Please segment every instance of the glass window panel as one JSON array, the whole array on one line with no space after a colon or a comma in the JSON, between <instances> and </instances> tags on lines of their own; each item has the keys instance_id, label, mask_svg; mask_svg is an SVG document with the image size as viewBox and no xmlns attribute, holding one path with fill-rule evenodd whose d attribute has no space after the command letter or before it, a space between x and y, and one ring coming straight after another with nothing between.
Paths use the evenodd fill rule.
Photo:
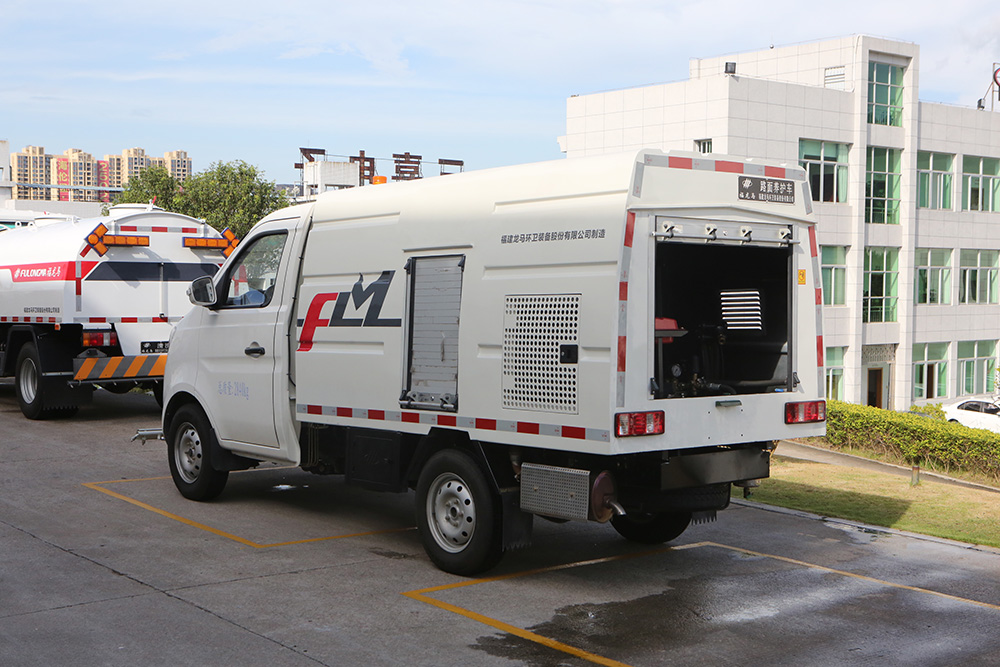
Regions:
<instances>
[{"instance_id":1,"label":"glass window panel","mask_svg":"<svg viewBox=\"0 0 1000 667\"><path fill-rule=\"evenodd\" d=\"M969 174L976 174L980 173L980 158L967 156L963 156L963 172Z\"/></svg>"},{"instance_id":2,"label":"glass window panel","mask_svg":"<svg viewBox=\"0 0 1000 667\"><path fill-rule=\"evenodd\" d=\"M920 169L929 170L931 167L931 153L922 151L918 151L917 168Z\"/></svg>"},{"instance_id":3,"label":"glass window panel","mask_svg":"<svg viewBox=\"0 0 1000 667\"><path fill-rule=\"evenodd\" d=\"M822 151L821 142L816 140L810 140L802 139L800 142L800 159L810 159L817 160L821 158Z\"/></svg>"},{"instance_id":4,"label":"glass window panel","mask_svg":"<svg viewBox=\"0 0 1000 667\"><path fill-rule=\"evenodd\" d=\"M881 148L871 148L873 158L872 171L885 173L887 170L887 149Z\"/></svg>"},{"instance_id":5,"label":"glass window panel","mask_svg":"<svg viewBox=\"0 0 1000 667\"><path fill-rule=\"evenodd\" d=\"M948 343L932 343L927 345L927 360L944 360L947 356Z\"/></svg>"},{"instance_id":6,"label":"glass window panel","mask_svg":"<svg viewBox=\"0 0 1000 667\"><path fill-rule=\"evenodd\" d=\"M945 171L947 172L951 170L952 156L947 154L935 153L932 159L933 169L937 171Z\"/></svg>"},{"instance_id":7,"label":"glass window panel","mask_svg":"<svg viewBox=\"0 0 1000 667\"><path fill-rule=\"evenodd\" d=\"M982 174L987 175L996 175L1000 174L1000 160L993 158L982 158Z\"/></svg>"}]
</instances>

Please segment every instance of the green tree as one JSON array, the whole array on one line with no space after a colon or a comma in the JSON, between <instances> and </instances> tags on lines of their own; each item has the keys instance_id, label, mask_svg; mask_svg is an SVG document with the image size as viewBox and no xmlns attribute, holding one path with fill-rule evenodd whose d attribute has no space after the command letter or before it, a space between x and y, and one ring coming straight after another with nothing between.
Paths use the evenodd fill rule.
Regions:
<instances>
[{"instance_id":1,"label":"green tree","mask_svg":"<svg viewBox=\"0 0 1000 667\"><path fill-rule=\"evenodd\" d=\"M221 231L228 227L240 238L244 237L256 222L274 210L287 206L289 202L284 192L277 190L273 181L264 180L262 173L254 166L242 161L234 161L228 163L218 162L211 165L207 170L198 173L183 182L176 211L195 217L203 219L214 228Z\"/></svg>"},{"instance_id":2,"label":"green tree","mask_svg":"<svg viewBox=\"0 0 1000 667\"><path fill-rule=\"evenodd\" d=\"M134 203L148 204L155 199L155 205L170 211L178 211L178 199L180 192L180 182L169 174L165 167L157 165L145 169L138 174L131 177L123 191L114 196L113 204Z\"/></svg>"}]
</instances>

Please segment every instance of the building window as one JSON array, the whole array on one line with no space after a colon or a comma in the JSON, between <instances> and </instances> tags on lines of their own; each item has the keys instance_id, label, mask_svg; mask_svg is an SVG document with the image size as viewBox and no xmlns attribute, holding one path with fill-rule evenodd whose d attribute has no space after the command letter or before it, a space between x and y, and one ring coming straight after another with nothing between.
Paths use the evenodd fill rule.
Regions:
<instances>
[{"instance_id":1,"label":"building window","mask_svg":"<svg viewBox=\"0 0 1000 667\"><path fill-rule=\"evenodd\" d=\"M959 381L959 389L960 395L968 395L992 393L997 389L996 378L997 361L996 356L997 340L985 340L983 341L966 341L958 343Z\"/></svg>"},{"instance_id":2,"label":"building window","mask_svg":"<svg viewBox=\"0 0 1000 667\"><path fill-rule=\"evenodd\" d=\"M837 202L847 202L847 179L848 145L814 140L801 139L799 143L799 158L801 166L806 170L814 201Z\"/></svg>"},{"instance_id":3,"label":"building window","mask_svg":"<svg viewBox=\"0 0 1000 667\"><path fill-rule=\"evenodd\" d=\"M950 304L950 292L951 288L950 271L951 251L947 249L923 249L917 248L915 258L916 278L915 282L916 304Z\"/></svg>"},{"instance_id":4,"label":"building window","mask_svg":"<svg viewBox=\"0 0 1000 667\"><path fill-rule=\"evenodd\" d=\"M922 208L952 210L951 198L952 188L952 167L953 159L952 155L919 151L918 156L918 190L917 207Z\"/></svg>"},{"instance_id":5,"label":"building window","mask_svg":"<svg viewBox=\"0 0 1000 667\"><path fill-rule=\"evenodd\" d=\"M702 139L695 141L695 147L697 152L704 154L708 154L712 153L712 139Z\"/></svg>"},{"instance_id":6,"label":"building window","mask_svg":"<svg viewBox=\"0 0 1000 667\"><path fill-rule=\"evenodd\" d=\"M898 248L870 247L865 250L863 297L863 322L896 322L896 315L898 280Z\"/></svg>"},{"instance_id":7,"label":"building window","mask_svg":"<svg viewBox=\"0 0 1000 667\"><path fill-rule=\"evenodd\" d=\"M826 372L826 397L829 399L844 401L844 383L843 383L845 347L827 347L825 351L826 360L825 374Z\"/></svg>"},{"instance_id":8,"label":"building window","mask_svg":"<svg viewBox=\"0 0 1000 667\"><path fill-rule=\"evenodd\" d=\"M992 250L970 250L962 249L960 253L960 271L959 302L963 304L994 304L998 302L998 259L1000 259L1000 251Z\"/></svg>"},{"instance_id":9,"label":"building window","mask_svg":"<svg viewBox=\"0 0 1000 667\"><path fill-rule=\"evenodd\" d=\"M868 98L868 123L881 125L896 126L901 126L902 115L903 81L903 68L882 63L870 62L869 67Z\"/></svg>"},{"instance_id":10,"label":"building window","mask_svg":"<svg viewBox=\"0 0 1000 667\"><path fill-rule=\"evenodd\" d=\"M1000 159L965 156L963 162L962 195L963 199L962 210L1000 212Z\"/></svg>"},{"instance_id":11,"label":"building window","mask_svg":"<svg viewBox=\"0 0 1000 667\"><path fill-rule=\"evenodd\" d=\"M846 259L847 247L839 246L821 246L821 259L824 305L844 305L846 301Z\"/></svg>"},{"instance_id":12,"label":"building window","mask_svg":"<svg viewBox=\"0 0 1000 667\"><path fill-rule=\"evenodd\" d=\"M869 147L867 153L866 203L865 214L865 221L869 223L888 224L899 224L901 168L900 163L900 150L887 148Z\"/></svg>"},{"instance_id":13,"label":"building window","mask_svg":"<svg viewBox=\"0 0 1000 667\"><path fill-rule=\"evenodd\" d=\"M947 396L947 361L948 343L926 343L924 344L915 344L913 348L914 394L914 399L931 399Z\"/></svg>"}]
</instances>

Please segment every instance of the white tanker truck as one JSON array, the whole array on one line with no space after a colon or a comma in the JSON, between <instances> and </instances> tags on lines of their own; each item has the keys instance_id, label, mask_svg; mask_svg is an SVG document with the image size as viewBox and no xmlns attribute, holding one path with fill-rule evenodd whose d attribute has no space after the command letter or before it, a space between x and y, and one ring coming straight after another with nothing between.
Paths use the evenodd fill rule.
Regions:
<instances>
[{"instance_id":1,"label":"white tanker truck","mask_svg":"<svg viewBox=\"0 0 1000 667\"><path fill-rule=\"evenodd\" d=\"M119 393L143 385L159 396L171 328L191 307L184 292L192 279L213 274L239 241L228 229L222 235L202 221L150 205L127 204L111 207L108 216L25 225L0 234L0 377L15 377L16 396L24 416L34 419L73 412L90 401L94 385Z\"/></svg>"}]
</instances>

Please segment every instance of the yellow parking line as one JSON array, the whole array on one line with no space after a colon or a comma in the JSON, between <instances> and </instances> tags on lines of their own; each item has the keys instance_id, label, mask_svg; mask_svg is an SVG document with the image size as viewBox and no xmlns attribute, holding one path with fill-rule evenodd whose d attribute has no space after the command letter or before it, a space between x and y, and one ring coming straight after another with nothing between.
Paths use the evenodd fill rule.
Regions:
<instances>
[{"instance_id":1,"label":"yellow parking line","mask_svg":"<svg viewBox=\"0 0 1000 667\"><path fill-rule=\"evenodd\" d=\"M427 594L573 568L654 555L667 552L707 547L714 547L753 556L768 558L804 567L841 575L893 588L906 590L1000 611L1000 606L976 600L956 596L928 589L891 582L790 558L707 541L662 548L629 554L563 564L515 573L456 582L402 593L405 596L476 621L518 637L597 664L619 666L626 665L621 662L597 655L510 624L432 597Z\"/></svg>"},{"instance_id":2,"label":"yellow parking line","mask_svg":"<svg viewBox=\"0 0 1000 667\"><path fill-rule=\"evenodd\" d=\"M171 477L154 477L149 478L83 483L82 485L157 514L184 524L239 543L251 547L260 549L366 536L408 531L415 530L414 526L378 530L282 542L261 544L228 532L217 529L170 512L106 488L103 485L119 483L164 480Z\"/></svg>"},{"instance_id":3,"label":"yellow parking line","mask_svg":"<svg viewBox=\"0 0 1000 667\"><path fill-rule=\"evenodd\" d=\"M627 664L595 654L481 614L428 596L427 594L454 589L568 569L647 556L670 551L677 551L696 548L710 543L695 543L686 545L666 547L634 553L562 564L548 567L496 576L457 582L401 593L405 596L462 616L527 640L596 664L617 667L628 667Z\"/></svg>"},{"instance_id":4,"label":"yellow parking line","mask_svg":"<svg viewBox=\"0 0 1000 667\"><path fill-rule=\"evenodd\" d=\"M240 543L250 547L260 548L264 546L230 533L225 532L166 511L143 502L129 497L111 490L104 488L97 483L84 483L83 486L106 494L113 497L127 502L160 515L182 523Z\"/></svg>"}]
</instances>

